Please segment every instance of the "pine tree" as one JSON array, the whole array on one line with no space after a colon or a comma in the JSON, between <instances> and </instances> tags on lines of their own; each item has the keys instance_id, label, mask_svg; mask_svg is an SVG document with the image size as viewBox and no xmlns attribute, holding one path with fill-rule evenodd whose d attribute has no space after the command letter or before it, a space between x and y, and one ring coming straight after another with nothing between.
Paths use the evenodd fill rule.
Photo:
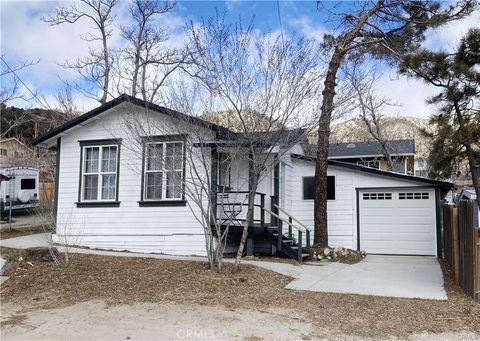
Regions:
<instances>
[{"instance_id":1,"label":"pine tree","mask_svg":"<svg viewBox=\"0 0 480 341\"><path fill-rule=\"evenodd\" d=\"M475 28L470 30L460 43L456 53L438 52L422 50L405 58L401 65L401 72L408 75L424 81L439 88L439 94L429 99L429 103L439 106L438 113L432 117L431 122L436 128L436 134L428 134L432 141L432 148L429 158L432 176L444 178L450 178L461 160L468 160L470 173L480 206L480 184L478 172L476 168L480 160L480 41L480 28Z\"/></svg>"}]
</instances>

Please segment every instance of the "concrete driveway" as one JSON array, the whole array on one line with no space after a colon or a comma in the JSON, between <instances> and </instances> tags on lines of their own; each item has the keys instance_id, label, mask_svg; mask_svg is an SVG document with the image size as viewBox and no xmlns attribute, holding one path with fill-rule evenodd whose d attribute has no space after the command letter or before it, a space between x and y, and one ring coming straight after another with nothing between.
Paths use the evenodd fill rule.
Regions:
<instances>
[{"instance_id":1,"label":"concrete driveway","mask_svg":"<svg viewBox=\"0 0 480 341\"><path fill-rule=\"evenodd\" d=\"M364 260L356 264L350 265L338 263L329 263L325 265L306 265L296 266L287 264L275 263L257 264L259 266L294 277L296 279L289 283L285 288L296 290L355 294L407 298L415 298L441 300L446 300L447 296L443 283L443 274L437 259L432 257L412 256L392 256L368 255Z\"/></svg>"}]
</instances>

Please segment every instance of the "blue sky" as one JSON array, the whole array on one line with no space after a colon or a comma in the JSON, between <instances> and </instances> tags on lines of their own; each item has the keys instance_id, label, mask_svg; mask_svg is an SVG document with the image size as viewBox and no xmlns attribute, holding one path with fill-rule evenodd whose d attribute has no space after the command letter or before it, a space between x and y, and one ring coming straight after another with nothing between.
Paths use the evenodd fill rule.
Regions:
<instances>
[{"instance_id":1,"label":"blue sky","mask_svg":"<svg viewBox=\"0 0 480 341\"><path fill-rule=\"evenodd\" d=\"M55 95L63 86L62 79L75 79L76 75L73 71L62 68L59 64L67 60L72 61L86 54L88 45L79 38L90 28L84 23L51 27L39 19L50 13L59 5L67 5L72 2L44 1L1 1L1 55L13 66L18 60L39 60L38 64L18 74L30 88L38 90L44 96L49 104L53 106ZM255 17L255 29L266 33L279 30L280 25L276 1L236 1L180 1L175 11L162 18L162 23L168 27L172 45L181 45L184 39L183 31L185 23L191 20L196 21L215 15L215 9L222 11L227 8L231 21L236 20L241 16L245 23ZM418 81L410 80L397 76L395 70L383 68L378 87L379 94L386 96L402 106L393 108L390 115L404 115L426 117L434 110L425 104L425 98L436 93L434 89L428 87ZM316 10L316 1L279 1L282 25L286 35L295 32L299 35L320 41L325 31L331 29L324 14ZM468 29L480 22L480 14L477 10L471 17L428 34L425 46L432 48L452 49L459 39ZM75 98L79 110L86 111L96 106L95 102L76 93ZM128 1L122 1L117 12L119 23L125 18ZM25 107L39 106L38 103L17 101L10 104Z\"/></svg>"}]
</instances>

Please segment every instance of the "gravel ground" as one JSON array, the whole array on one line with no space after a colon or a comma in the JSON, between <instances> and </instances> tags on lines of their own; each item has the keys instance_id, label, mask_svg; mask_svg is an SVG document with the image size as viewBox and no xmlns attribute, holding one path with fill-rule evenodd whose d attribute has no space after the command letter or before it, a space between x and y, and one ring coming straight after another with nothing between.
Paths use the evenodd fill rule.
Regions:
<instances>
[{"instance_id":1,"label":"gravel ground","mask_svg":"<svg viewBox=\"0 0 480 341\"><path fill-rule=\"evenodd\" d=\"M327 328L331 334L364 338L406 338L421 334L430 336L445 333L473 333L480 335L480 305L465 295L450 279L446 270L446 288L449 301L435 301L411 299L400 299L364 296L292 291L283 288L291 278L252 266L243 266L240 273L233 275L229 273L231 265L226 263L226 274L219 274L209 271L204 263L137 258L112 257L88 255L73 255L73 262L68 268L59 268L48 262L32 262L32 266L24 262L14 261L9 274L10 280L1 287L0 297L3 304L17 306L15 313L1 323L7 328L23 324L22 315L35 312L40 309L62 309L79 303L100 300L110 307L141 304L169 304L193 306L202 305L229 310L245 309L266 312L278 309L288 309L290 315L297 314L302 321L312 326L314 334L308 333L309 337L323 335L316 332ZM2 255L8 254L12 260L19 259L11 249L2 249Z\"/></svg>"}]
</instances>

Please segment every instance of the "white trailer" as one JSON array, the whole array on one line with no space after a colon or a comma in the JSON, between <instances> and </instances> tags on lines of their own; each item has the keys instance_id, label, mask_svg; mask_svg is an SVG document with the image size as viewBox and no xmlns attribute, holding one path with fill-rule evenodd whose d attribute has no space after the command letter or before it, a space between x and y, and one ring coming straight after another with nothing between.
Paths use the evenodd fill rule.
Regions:
<instances>
[{"instance_id":1,"label":"white trailer","mask_svg":"<svg viewBox=\"0 0 480 341\"><path fill-rule=\"evenodd\" d=\"M6 168L0 168L0 174L1 174L10 179L0 181L0 208L2 218L9 216L10 211L16 211L39 207L39 170L34 168L22 167L10 167Z\"/></svg>"}]
</instances>

